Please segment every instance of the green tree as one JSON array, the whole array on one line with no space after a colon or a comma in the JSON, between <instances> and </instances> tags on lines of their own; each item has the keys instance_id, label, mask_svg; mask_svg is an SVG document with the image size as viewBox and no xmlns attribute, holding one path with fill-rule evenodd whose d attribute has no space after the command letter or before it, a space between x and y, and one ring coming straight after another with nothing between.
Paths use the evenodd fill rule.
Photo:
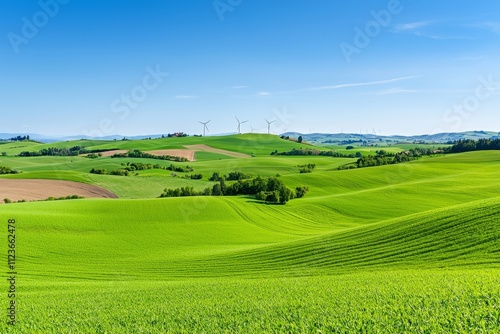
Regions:
<instances>
[{"instance_id":1,"label":"green tree","mask_svg":"<svg viewBox=\"0 0 500 334\"><path fill-rule=\"evenodd\" d=\"M264 191L260 191L260 192L256 194L256 199L261 201L265 201L267 196L265 192Z\"/></svg>"},{"instance_id":2,"label":"green tree","mask_svg":"<svg viewBox=\"0 0 500 334\"><path fill-rule=\"evenodd\" d=\"M303 139L302 136L299 136L298 139L298 143L302 143Z\"/></svg>"},{"instance_id":3,"label":"green tree","mask_svg":"<svg viewBox=\"0 0 500 334\"><path fill-rule=\"evenodd\" d=\"M222 178L219 183L220 184L220 188L222 195L226 195L227 191L227 187L224 180Z\"/></svg>"},{"instance_id":4,"label":"green tree","mask_svg":"<svg viewBox=\"0 0 500 334\"><path fill-rule=\"evenodd\" d=\"M295 198L301 198L305 196L305 195L309 190L310 189L306 186L299 186L301 187L297 187L295 192L296 194Z\"/></svg>"},{"instance_id":5,"label":"green tree","mask_svg":"<svg viewBox=\"0 0 500 334\"><path fill-rule=\"evenodd\" d=\"M284 204L285 204L291 199L295 197L295 193L289 188L283 185L280 189L279 192L279 203Z\"/></svg>"},{"instance_id":6,"label":"green tree","mask_svg":"<svg viewBox=\"0 0 500 334\"><path fill-rule=\"evenodd\" d=\"M278 203L280 202L279 191L274 191L267 195L266 200L268 202L274 203Z\"/></svg>"},{"instance_id":7,"label":"green tree","mask_svg":"<svg viewBox=\"0 0 500 334\"><path fill-rule=\"evenodd\" d=\"M222 179L219 174L218 172L214 172L212 176L209 179L209 181L218 182L222 180Z\"/></svg>"},{"instance_id":8,"label":"green tree","mask_svg":"<svg viewBox=\"0 0 500 334\"><path fill-rule=\"evenodd\" d=\"M220 183L216 183L218 184L213 185L212 190L212 195L215 196L221 196L222 194L221 187Z\"/></svg>"}]
</instances>

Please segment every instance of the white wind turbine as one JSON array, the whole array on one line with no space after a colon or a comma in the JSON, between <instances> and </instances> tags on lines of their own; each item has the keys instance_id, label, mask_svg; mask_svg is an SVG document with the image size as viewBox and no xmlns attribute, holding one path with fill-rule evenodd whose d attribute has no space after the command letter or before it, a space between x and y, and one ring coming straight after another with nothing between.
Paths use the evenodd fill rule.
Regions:
<instances>
[{"instance_id":1,"label":"white wind turbine","mask_svg":"<svg viewBox=\"0 0 500 334\"><path fill-rule=\"evenodd\" d=\"M248 121L249 120L241 121L236 117L235 117L238 123L237 131L239 135L240 133L241 135L241 124L247 123Z\"/></svg>"},{"instance_id":2,"label":"white wind turbine","mask_svg":"<svg viewBox=\"0 0 500 334\"><path fill-rule=\"evenodd\" d=\"M209 131L207 124L210 123L211 120L210 120L206 122L201 122L201 121L198 123L203 124L204 128L203 126L203 135L205 138L206 131Z\"/></svg>"},{"instance_id":3,"label":"white wind turbine","mask_svg":"<svg viewBox=\"0 0 500 334\"><path fill-rule=\"evenodd\" d=\"M275 122L275 120L271 121L267 121L269 120L265 119L268 125L268 134L270 134L270 128L271 124Z\"/></svg>"}]
</instances>

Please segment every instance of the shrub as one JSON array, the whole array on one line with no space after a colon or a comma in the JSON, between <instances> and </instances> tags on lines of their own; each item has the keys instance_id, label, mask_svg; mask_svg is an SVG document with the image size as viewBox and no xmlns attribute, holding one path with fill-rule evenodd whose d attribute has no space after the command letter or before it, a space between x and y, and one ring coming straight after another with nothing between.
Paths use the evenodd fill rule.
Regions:
<instances>
[{"instance_id":1,"label":"shrub","mask_svg":"<svg viewBox=\"0 0 500 334\"><path fill-rule=\"evenodd\" d=\"M104 175L108 174L106 169L102 169L92 168L90 172L90 173Z\"/></svg>"},{"instance_id":2,"label":"shrub","mask_svg":"<svg viewBox=\"0 0 500 334\"><path fill-rule=\"evenodd\" d=\"M115 170L110 172L110 175L121 176L128 176L129 174L130 173L126 170Z\"/></svg>"},{"instance_id":3,"label":"shrub","mask_svg":"<svg viewBox=\"0 0 500 334\"><path fill-rule=\"evenodd\" d=\"M309 190L310 189L306 186L299 186L301 187L296 187L296 198L301 198L305 196L305 195Z\"/></svg>"}]
</instances>

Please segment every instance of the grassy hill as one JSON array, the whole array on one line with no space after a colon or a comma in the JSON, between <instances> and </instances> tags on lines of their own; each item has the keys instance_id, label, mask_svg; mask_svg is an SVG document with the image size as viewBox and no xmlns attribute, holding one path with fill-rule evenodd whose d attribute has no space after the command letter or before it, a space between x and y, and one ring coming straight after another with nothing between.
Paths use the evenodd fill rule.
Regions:
<instances>
[{"instance_id":1,"label":"grassy hill","mask_svg":"<svg viewBox=\"0 0 500 334\"><path fill-rule=\"evenodd\" d=\"M21 174L6 177L72 178L88 183L101 185L116 192L123 199L24 203L0 205L2 220L16 218L19 283L19 332L56 332L63 323L68 332L312 332L497 332L500 328L499 314L500 294L500 151L474 152L421 159L406 164L338 171L337 167L352 160L321 157L279 157L264 155L274 145L298 145L270 137L268 142L259 142L255 136L246 146L240 143L246 136L237 136L224 143L225 138L211 138L210 146L242 152L263 152L251 159L209 157L192 163L197 173L240 171L269 177L276 174L289 186L307 185L311 189L305 198L292 200L285 205L265 205L245 197L200 197L156 199L165 186L195 185L201 188L212 183L175 178L163 171L146 171L132 177L116 177L88 174L87 170L95 166L116 168L122 159L70 157L1 158L2 163L23 170ZM311 174L300 174L297 165L315 162L316 168ZM2 229L0 238L7 240L7 230Z\"/></svg>"},{"instance_id":2,"label":"grassy hill","mask_svg":"<svg viewBox=\"0 0 500 334\"><path fill-rule=\"evenodd\" d=\"M191 145L204 144L215 148L255 155L258 156L268 156L273 150L284 151L288 151L292 149L307 146L307 145L281 139L277 136L273 135L259 134L243 134L236 135L205 137L179 137L137 140L126 140L106 141L86 140L70 141L45 144L30 142L9 143L1 147L3 151L10 155L18 154L23 151L36 151L46 148L54 147L59 148L70 148L76 146L80 146L90 149L120 149L124 150L137 149L144 151L152 150L173 149L182 149L186 145Z\"/></svg>"}]
</instances>

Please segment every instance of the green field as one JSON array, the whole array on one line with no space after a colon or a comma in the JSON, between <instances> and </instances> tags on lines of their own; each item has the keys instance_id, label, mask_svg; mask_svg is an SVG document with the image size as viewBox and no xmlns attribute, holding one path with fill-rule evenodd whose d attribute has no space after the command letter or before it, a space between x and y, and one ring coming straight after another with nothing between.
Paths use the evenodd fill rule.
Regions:
<instances>
[{"instance_id":1,"label":"green field","mask_svg":"<svg viewBox=\"0 0 500 334\"><path fill-rule=\"evenodd\" d=\"M340 158L269 156L273 150L285 151L301 145L261 134L223 137L177 138L138 141L92 142L92 147L151 150L198 144L255 155L252 159L238 159L200 151L197 161L173 164L191 166L204 176L203 180L188 180L163 170L140 171L137 175L125 177L88 174L91 167L117 169L123 161L157 163L167 167L172 162L159 160L68 157L13 157L18 148L8 148L9 156L0 157L0 164L23 172L1 178L40 178L72 180L101 186L116 193L121 199L92 199L0 205L0 215L6 226L8 219L16 219L17 271L17 324L15 330L3 322L0 331L16 333L263 333L497 333L500 328L500 151L489 151L430 157L404 164L340 171L336 168L356 160ZM157 198L165 187L192 186L199 190L214 184L207 179L214 172L224 173L239 171L257 176L278 176L290 187L306 185L311 189L304 198L292 200L285 205L268 205L247 197L211 197ZM300 174L297 165L316 163L313 173ZM0 238L7 241L7 228L0 230Z\"/></svg>"}]
</instances>

